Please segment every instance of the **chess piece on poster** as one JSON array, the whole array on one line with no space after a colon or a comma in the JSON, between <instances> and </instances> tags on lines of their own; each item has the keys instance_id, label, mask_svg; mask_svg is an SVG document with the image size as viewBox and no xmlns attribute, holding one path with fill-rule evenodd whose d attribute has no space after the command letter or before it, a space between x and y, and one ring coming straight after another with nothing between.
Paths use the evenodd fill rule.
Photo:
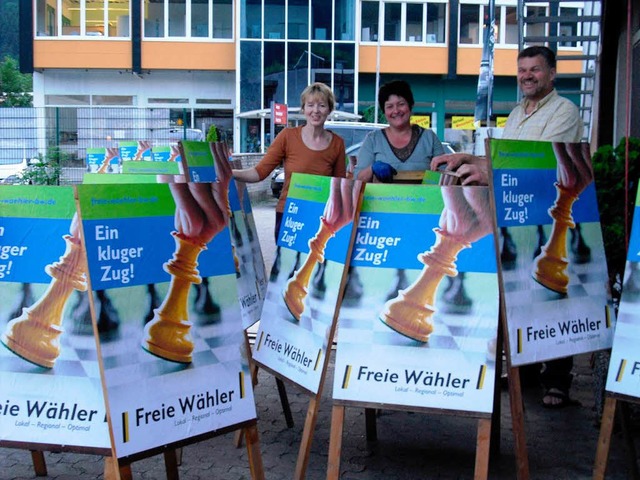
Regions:
<instances>
[{"instance_id":1,"label":"chess piece on poster","mask_svg":"<svg viewBox=\"0 0 640 480\"><path fill-rule=\"evenodd\" d=\"M557 194L555 202L549 210L549 214L553 220L552 230L546 245L542 247L542 251L534 261L533 278L539 283L547 288L563 295L568 292L569 277L567 272L569 261L567 257L567 229L576 227L572 217L572 208L579 195L593 180L593 174L591 169L589 148L588 144L554 143L553 147L558 163L556 189Z\"/></svg>"},{"instance_id":2,"label":"chess piece on poster","mask_svg":"<svg viewBox=\"0 0 640 480\"><path fill-rule=\"evenodd\" d=\"M188 310L188 295L191 284L198 284L202 281L197 268L197 258L206 246L228 224L229 214L228 190L231 177L231 169L224 151L227 147L222 144L211 143L211 151L214 156L217 178L217 183L185 183L184 177L178 178L179 182L169 183L169 187L176 203L175 225L177 231L171 232L177 246L173 258L164 265L165 270L172 276L167 294L163 302L155 311L154 317L145 327L142 345L149 352L162 358L179 363L191 363L194 346Z\"/></svg>"},{"instance_id":3,"label":"chess piece on poster","mask_svg":"<svg viewBox=\"0 0 640 480\"><path fill-rule=\"evenodd\" d=\"M308 287L311 275L317 264L324 262L324 250L329 239L335 235L335 231L327 223L324 217L320 217L320 228L316 234L309 242L309 253L302 266L293 276L289 281L283 294L285 304L296 320L299 320L304 310L304 301L308 293Z\"/></svg>"},{"instance_id":4,"label":"chess piece on poster","mask_svg":"<svg viewBox=\"0 0 640 480\"><path fill-rule=\"evenodd\" d=\"M425 265L417 279L406 289L400 290L397 297L386 302L379 316L380 320L395 331L409 338L426 343L434 329L433 316L436 311L435 304L436 291L445 275L454 276L458 274L456 263L458 253L464 248L469 248L471 244L492 231L492 220L489 205L489 195L488 188L447 186L442 188L444 207L439 224L439 228L434 229L436 240L430 250L419 255L419 260Z\"/></svg>"},{"instance_id":5,"label":"chess piece on poster","mask_svg":"<svg viewBox=\"0 0 640 480\"><path fill-rule=\"evenodd\" d=\"M342 227L353 220L360 189L355 187L354 183L359 183L359 181L337 178L333 177L331 181L329 197L324 210L323 215L320 219L320 226L316 234L309 241L309 253L303 264L287 283L283 295L285 304L295 319L299 321L304 310L304 301L308 293L308 287L312 272L318 263L324 262L324 252L327 242Z\"/></svg>"},{"instance_id":6,"label":"chess piece on poster","mask_svg":"<svg viewBox=\"0 0 640 480\"><path fill-rule=\"evenodd\" d=\"M445 275L454 276L458 274L455 263L459 251L471 245L439 229L434 229L436 236L436 242L430 250L421 254L417 257L425 266L417 280L406 289L399 291L397 297L387 302L381 315L380 320L394 330L408 337L425 343L433 331L432 317L435 311L435 294L438 286Z\"/></svg>"},{"instance_id":7,"label":"chess piece on poster","mask_svg":"<svg viewBox=\"0 0 640 480\"><path fill-rule=\"evenodd\" d=\"M60 343L60 336L63 331L62 325L64 308L73 290L87 291L86 274L87 267L86 258L78 232L77 221L75 217L72 223L71 235L64 235L66 247L65 251L58 261L47 266L44 271L53 278L48 288L38 301L30 307L24 309L21 316L9 322L1 340L8 348L21 357L37 365L47 368L53 368L61 352Z\"/></svg>"}]
</instances>

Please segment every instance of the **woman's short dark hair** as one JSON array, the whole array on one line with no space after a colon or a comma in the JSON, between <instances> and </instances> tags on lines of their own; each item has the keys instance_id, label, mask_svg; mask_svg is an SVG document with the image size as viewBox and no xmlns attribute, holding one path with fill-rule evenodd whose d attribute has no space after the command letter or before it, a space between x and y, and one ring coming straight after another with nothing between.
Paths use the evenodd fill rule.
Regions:
<instances>
[{"instance_id":1,"label":"woman's short dark hair","mask_svg":"<svg viewBox=\"0 0 640 480\"><path fill-rule=\"evenodd\" d=\"M384 111L384 105L391 95L396 95L405 99L409 105L410 109L412 109L415 102L410 85L405 80L394 80L381 86L378 93L378 103L380 108Z\"/></svg>"}]
</instances>

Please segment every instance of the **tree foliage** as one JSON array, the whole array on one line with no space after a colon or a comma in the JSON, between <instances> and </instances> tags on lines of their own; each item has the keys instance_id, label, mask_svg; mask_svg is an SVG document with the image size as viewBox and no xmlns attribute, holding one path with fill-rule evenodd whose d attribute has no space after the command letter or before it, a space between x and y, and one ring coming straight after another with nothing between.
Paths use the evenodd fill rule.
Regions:
<instances>
[{"instance_id":1,"label":"tree foliage","mask_svg":"<svg viewBox=\"0 0 640 480\"><path fill-rule=\"evenodd\" d=\"M0 0L0 59L6 56L10 56L16 59L19 57L19 28L18 24L19 14L19 5L18 0Z\"/></svg>"},{"instance_id":2,"label":"tree foliage","mask_svg":"<svg viewBox=\"0 0 640 480\"><path fill-rule=\"evenodd\" d=\"M31 75L23 74L19 72L18 63L13 57L6 56L0 64L0 106L7 107L28 107L32 105L32 79Z\"/></svg>"}]
</instances>

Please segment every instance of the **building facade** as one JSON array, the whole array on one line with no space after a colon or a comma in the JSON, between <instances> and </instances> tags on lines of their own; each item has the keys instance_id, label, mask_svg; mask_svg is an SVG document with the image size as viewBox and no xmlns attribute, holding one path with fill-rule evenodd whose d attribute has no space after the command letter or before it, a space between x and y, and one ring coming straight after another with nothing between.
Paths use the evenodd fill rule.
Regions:
<instances>
[{"instance_id":1,"label":"building facade","mask_svg":"<svg viewBox=\"0 0 640 480\"><path fill-rule=\"evenodd\" d=\"M300 93L309 82L320 81L329 85L336 94L337 110L371 121L380 113L375 105L376 87L388 79L403 78L411 83L416 99L414 114L425 116L443 141L450 134L453 116L473 116L483 40L483 25L487 8L484 1L476 0L36 0L21 2L21 71L34 73L34 106L66 108L129 108L160 109L174 125L206 130L214 123L237 152L250 151L268 144L269 110L272 101L299 108ZM496 26L494 72L494 118L506 116L517 100L515 76L519 34L517 0L496 0ZM582 50L578 41L567 41L558 46L559 56ZM560 14L581 14L581 2L560 3ZM549 6L525 6L524 16L546 15ZM570 37L578 32L580 23L568 22L559 26Z\"/></svg>"}]
</instances>

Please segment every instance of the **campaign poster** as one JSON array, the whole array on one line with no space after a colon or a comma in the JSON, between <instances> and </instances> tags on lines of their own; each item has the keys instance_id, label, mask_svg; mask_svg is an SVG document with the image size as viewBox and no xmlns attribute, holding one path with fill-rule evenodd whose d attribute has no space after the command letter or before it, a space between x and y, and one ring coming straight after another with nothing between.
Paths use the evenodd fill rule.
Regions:
<instances>
[{"instance_id":1,"label":"campaign poster","mask_svg":"<svg viewBox=\"0 0 640 480\"><path fill-rule=\"evenodd\" d=\"M100 336L100 361L117 457L121 458L254 419L256 415L237 293L236 273L227 225L222 214L225 205L219 205L216 199L193 194L194 184L95 185L84 184L77 187L83 237L86 245L89 277Z\"/></svg>"},{"instance_id":2,"label":"campaign poster","mask_svg":"<svg viewBox=\"0 0 640 480\"><path fill-rule=\"evenodd\" d=\"M191 182L212 182L216 180L216 173L214 167L214 155L213 146L215 142L188 141L184 140L179 142L183 169L185 175Z\"/></svg>"},{"instance_id":3,"label":"campaign poster","mask_svg":"<svg viewBox=\"0 0 640 480\"><path fill-rule=\"evenodd\" d=\"M140 162L133 159L122 162L122 172L126 174L162 174L173 175L182 174L182 168L179 149L177 145L167 146L153 146L150 151L150 155L141 157Z\"/></svg>"},{"instance_id":4,"label":"campaign poster","mask_svg":"<svg viewBox=\"0 0 640 480\"><path fill-rule=\"evenodd\" d=\"M83 183L88 184L122 184L129 183L127 184L143 183L157 183L158 181L156 175L142 174L131 174L125 173L113 176L108 176L92 173L85 173L83 176Z\"/></svg>"},{"instance_id":5,"label":"campaign poster","mask_svg":"<svg viewBox=\"0 0 640 480\"><path fill-rule=\"evenodd\" d=\"M340 290L347 263L361 183L346 179L293 173L278 238L276 256L271 273L252 357L258 362L310 392L317 393L329 350Z\"/></svg>"},{"instance_id":6,"label":"campaign poster","mask_svg":"<svg viewBox=\"0 0 640 480\"><path fill-rule=\"evenodd\" d=\"M588 144L574 144L504 140L491 140L491 156L497 220L501 237L501 264L511 361L516 366L609 348L612 342L615 320L608 291L608 275Z\"/></svg>"},{"instance_id":7,"label":"campaign poster","mask_svg":"<svg viewBox=\"0 0 640 480\"><path fill-rule=\"evenodd\" d=\"M87 148L86 155L87 170L91 173L98 173L102 174L107 173L120 173L121 167L120 150L116 147Z\"/></svg>"},{"instance_id":8,"label":"campaign poster","mask_svg":"<svg viewBox=\"0 0 640 480\"><path fill-rule=\"evenodd\" d=\"M487 413L492 412L499 305L499 287L494 239L494 223L488 187L374 184L368 183L365 188L352 252L348 279L340 312L333 391L334 401Z\"/></svg>"},{"instance_id":9,"label":"campaign poster","mask_svg":"<svg viewBox=\"0 0 640 480\"><path fill-rule=\"evenodd\" d=\"M173 145L165 145L153 146L151 150L151 160L154 162L162 162L175 163L179 164L181 161L180 151L178 145L177 144Z\"/></svg>"},{"instance_id":10,"label":"campaign poster","mask_svg":"<svg viewBox=\"0 0 640 480\"><path fill-rule=\"evenodd\" d=\"M606 387L607 391L629 396L640 399L640 356L638 352L638 342L640 338L640 203L640 197L637 195L634 213L634 219L630 238L621 299L617 320L610 360Z\"/></svg>"},{"instance_id":11,"label":"campaign poster","mask_svg":"<svg viewBox=\"0 0 640 480\"><path fill-rule=\"evenodd\" d=\"M243 326L246 330L256 323L260 318L266 292L267 284L264 261L246 185L231 180L229 187L229 199L231 214L229 222L231 239L236 265L236 272L238 284L238 292L243 321Z\"/></svg>"},{"instance_id":12,"label":"campaign poster","mask_svg":"<svg viewBox=\"0 0 640 480\"><path fill-rule=\"evenodd\" d=\"M122 162L137 161L144 161L148 162L152 161L152 156L151 151L152 145L150 141L142 140L135 141L122 141L118 143L120 157Z\"/></svg>"},{"instance_id":13,"label":"campaign poster","mask_svg":"<svg viewBox=\"0 0 640 480\"><path fill-rule=\"evenodd\" d=\"M0 186L0 397L0 444L22 443L48 445L106 454L110 451L110 441L95 338L87 298L86 256L80 240L73 187L23 186Z\"/></svg>"}]
</instances>

